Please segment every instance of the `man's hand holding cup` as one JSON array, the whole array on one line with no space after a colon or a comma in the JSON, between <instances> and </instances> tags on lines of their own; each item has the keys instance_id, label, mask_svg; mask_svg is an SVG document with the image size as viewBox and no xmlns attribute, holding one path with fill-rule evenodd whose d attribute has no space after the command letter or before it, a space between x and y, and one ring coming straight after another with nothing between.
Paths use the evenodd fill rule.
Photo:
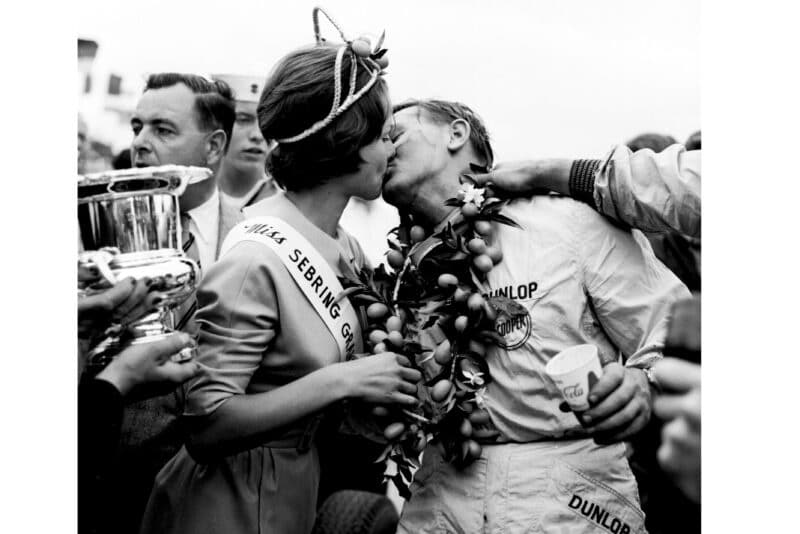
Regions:
<instances>
[{"instance_id":1,"label":"man's hand holding cup","mask_svg":"<svg viewBox=\"0 0 800 534\"><path fill-rule=\"evenodd\" d=\"M561 352L547 364L546 371L559 388L571 411L575 412L578 419L598 443L614 443L627 439L644 428L650 418L652 407L650 385L644 372L639 369L625 367L614 361L602 368L596 346L590 345L578 345Z\"/></svg>"}]
</instances>

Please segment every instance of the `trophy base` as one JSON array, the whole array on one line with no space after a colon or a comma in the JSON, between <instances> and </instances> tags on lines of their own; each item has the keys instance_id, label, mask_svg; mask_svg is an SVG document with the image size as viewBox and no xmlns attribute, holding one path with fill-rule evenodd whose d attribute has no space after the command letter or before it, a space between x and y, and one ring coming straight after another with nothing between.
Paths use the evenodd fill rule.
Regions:
<instances>
[{"instance_id":1,"label":"trophy base","mask_svg":"<svg viewBox=\"0 0 800 534\"><path fill-rule=\"evenodd\" d=\"M164 308L143 317L135 322L128 325L123 334L109 336L94 348L89 355L85 370L93 376L97 374L122 352L129 347L147 344L162 340L176 331L164 324L168 322L169 312ZM170 360L178 363L191 360L196 356L196 347L186 347L179 352L171 356Z\"/></svg>"}]
</instances>

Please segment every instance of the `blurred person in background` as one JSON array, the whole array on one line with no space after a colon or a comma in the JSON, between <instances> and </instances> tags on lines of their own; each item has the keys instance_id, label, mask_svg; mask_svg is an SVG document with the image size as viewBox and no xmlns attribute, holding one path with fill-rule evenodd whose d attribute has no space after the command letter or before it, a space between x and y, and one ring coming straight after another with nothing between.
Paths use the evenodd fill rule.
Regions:
<instances>
[{"instance_id":1,"label":"blurred person in background","mask_svg":"<svg viewBox=\"0 0 800 534\"><path fill-rule=\"evenodd\" d=\"M77 174L85 174L86 172L87 154L89 149L88 126L81 114L78 114L77 121Z\"/></svg>"},{"instance_id":2,"label":"blurred person in background","mask_svg":"<svg viewBox=\"0 0 800 534\"><path fill-rule=\"evenodd\" d=\"M699 130L690 135L690 136L685 143L686 150L701 150L701 130Z\"/></svg>"},{"instance_id":3,"label":"blurred person in background","mask_svg":"<svg viewBox=\"0 0 800 534\"><path fill-rule=\"evenodd\" d=\"M661 261L686 284L690 291L695 292L700 291L701 282L700 265L700 256L701 252L700 239L687 236L673 230L665 230L665 231L645 233L657 258ZM655 153L659 153L677 142L672 136L652 133L646 133L634 138L627 143L628 148L635 153L641 150L649 149Z\"/></svg>"},{"instance_id":4,"label":"blurred person in background","mask_svg":"<svg viewBox=\"0 0 800 534\"><path fill-rule=\"evenodd\" d=\"M82 375L78 391L78 531L82 533L110 532L98 522L97 507L102 501L106 471L117 448L123 417L123 398L143 385L179 384L200 373L200 366L194 360L172 361L171 356L195 344L187 334L177 333L158 341L129 346L123 350L103 369L94 377ZM79 377L82 373L87 353L112 323L126 324L152 312L159 294L149 291L149 280L128 278L121 281L105 291L78 299Z\"/></svg>"},{"instance_id":5,"label":"blurred person in background","mask_svg":"<svg viewBox=\"0 0 800 534\"><path fill-rule=\"evenodd\" d=\"M627 142L626 145L634 152L647 148L652 150L657 153L678 142L675 138L669 135L653 133L643 133L645 134L640 134Z\"/></svg>"},{"instance_id":6,"label":"blurred person in background","mask_svg":"<svg viewBox=\"0 0 800 534\"><path fill-rule=\"evenodd\" d=\"M257 124L256 109L263 85L264 79L259 77L251 76L225 74L211 76L215 80L223 81L231 87L235 99L236 117L229 147L221 163L218 178L218 187L222 198L231 203L242 207L250 205L273 194L277 189L272 179L266 175L265 166L268 147Z\"/></svg>"},{"instance_id":7,"label":"blurred person in background","mask_svg":"<svg viewBox=\"0 0 800 534\"><path fill-rule=\"evenodd\" d=\"M130 149L124 149L117 154L112 161L112 168L115 170L119 170L128 169L132 167L132 162Z\"/></svg>"},{"instance_id":8,"label":"blurred person in background","mask_svg":"<svg viewBox=\"0 0 800 534\"><path fill-rule=\"evenodd\" d=\"M131 143L131 155L134 168L171 164L204 167L213 171L210 178L187 186L179 201L183 249L187 256L198 262L202 273L215 262L225 235L241 218L240 209L221 200L217 186L217 176L222 159L229 144L235 118L235 105L230 88L223 82L214 82L195 74L157 73L149 76L143 93L132 115L130 123L134 136ZM156 474L180 448L186 438L178 420L184 405L184 391L179 387L146 399L132 399L126 403L119 448L109 469L102 503L98 505L106 532L136 533ZM176 330L192 333L196 328L193 318L197 300L192 296L175 310L173 324Z\"/></svg>"}]
</instances>

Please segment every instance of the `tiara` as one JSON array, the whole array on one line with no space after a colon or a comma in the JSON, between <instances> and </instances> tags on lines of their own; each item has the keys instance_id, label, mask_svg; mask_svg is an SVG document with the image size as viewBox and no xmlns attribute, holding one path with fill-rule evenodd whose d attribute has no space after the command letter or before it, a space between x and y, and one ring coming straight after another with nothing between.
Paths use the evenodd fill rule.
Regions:
<instances>
[{"instance_id":1,"label":"tiara","mask_svg":"<svg viewBox=\"0 0 800 534\"><path fill-rule=\"evenodd\" d=\"M327 126L373 87L382 72L388 65L387 50L381 48L385 35L384 31L373 47L368 36L362 36L353 40L348 40L342 29L325 10L320 7L314 7L312 13L316 44L319 45L327 42L321 35L318 14L322 13L337 30L343 41L337 52L334 69L334 96L331 110L325 118L316 122L306 130L292 137L274 140L278 144L287 144L299 141L308 137L321 130ZM348 95L342 101L342 82L344 54L349 54L351 58L350 79ZM370 78L360 90L355 91L357 72L359 65L370 74Z\"/></svg>"}]
</instances>

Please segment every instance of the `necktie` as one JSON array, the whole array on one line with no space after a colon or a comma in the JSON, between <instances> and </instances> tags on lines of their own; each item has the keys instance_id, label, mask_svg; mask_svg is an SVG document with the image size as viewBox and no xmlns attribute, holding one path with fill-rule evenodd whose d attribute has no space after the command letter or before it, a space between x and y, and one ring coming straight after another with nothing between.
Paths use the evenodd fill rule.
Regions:
<instances>
[{"instance_id":1,"label":"necktie","mask_svg":"<svg viewBox=\"0 0 800 534\"><path fill-rule=\"evenodd\" d=\"M190 225L191 217L186 213L181 213L182 248L185 255L196 262L200 268L199 248L194 235L190 230ZM192 318L197 307L196 297L193 293L176 309L174 317L177 321L175 323L175 330L183 330L191 318ZM198 273L198 282L200 277L200 273Z\"/></svg>"}]
</instances>

